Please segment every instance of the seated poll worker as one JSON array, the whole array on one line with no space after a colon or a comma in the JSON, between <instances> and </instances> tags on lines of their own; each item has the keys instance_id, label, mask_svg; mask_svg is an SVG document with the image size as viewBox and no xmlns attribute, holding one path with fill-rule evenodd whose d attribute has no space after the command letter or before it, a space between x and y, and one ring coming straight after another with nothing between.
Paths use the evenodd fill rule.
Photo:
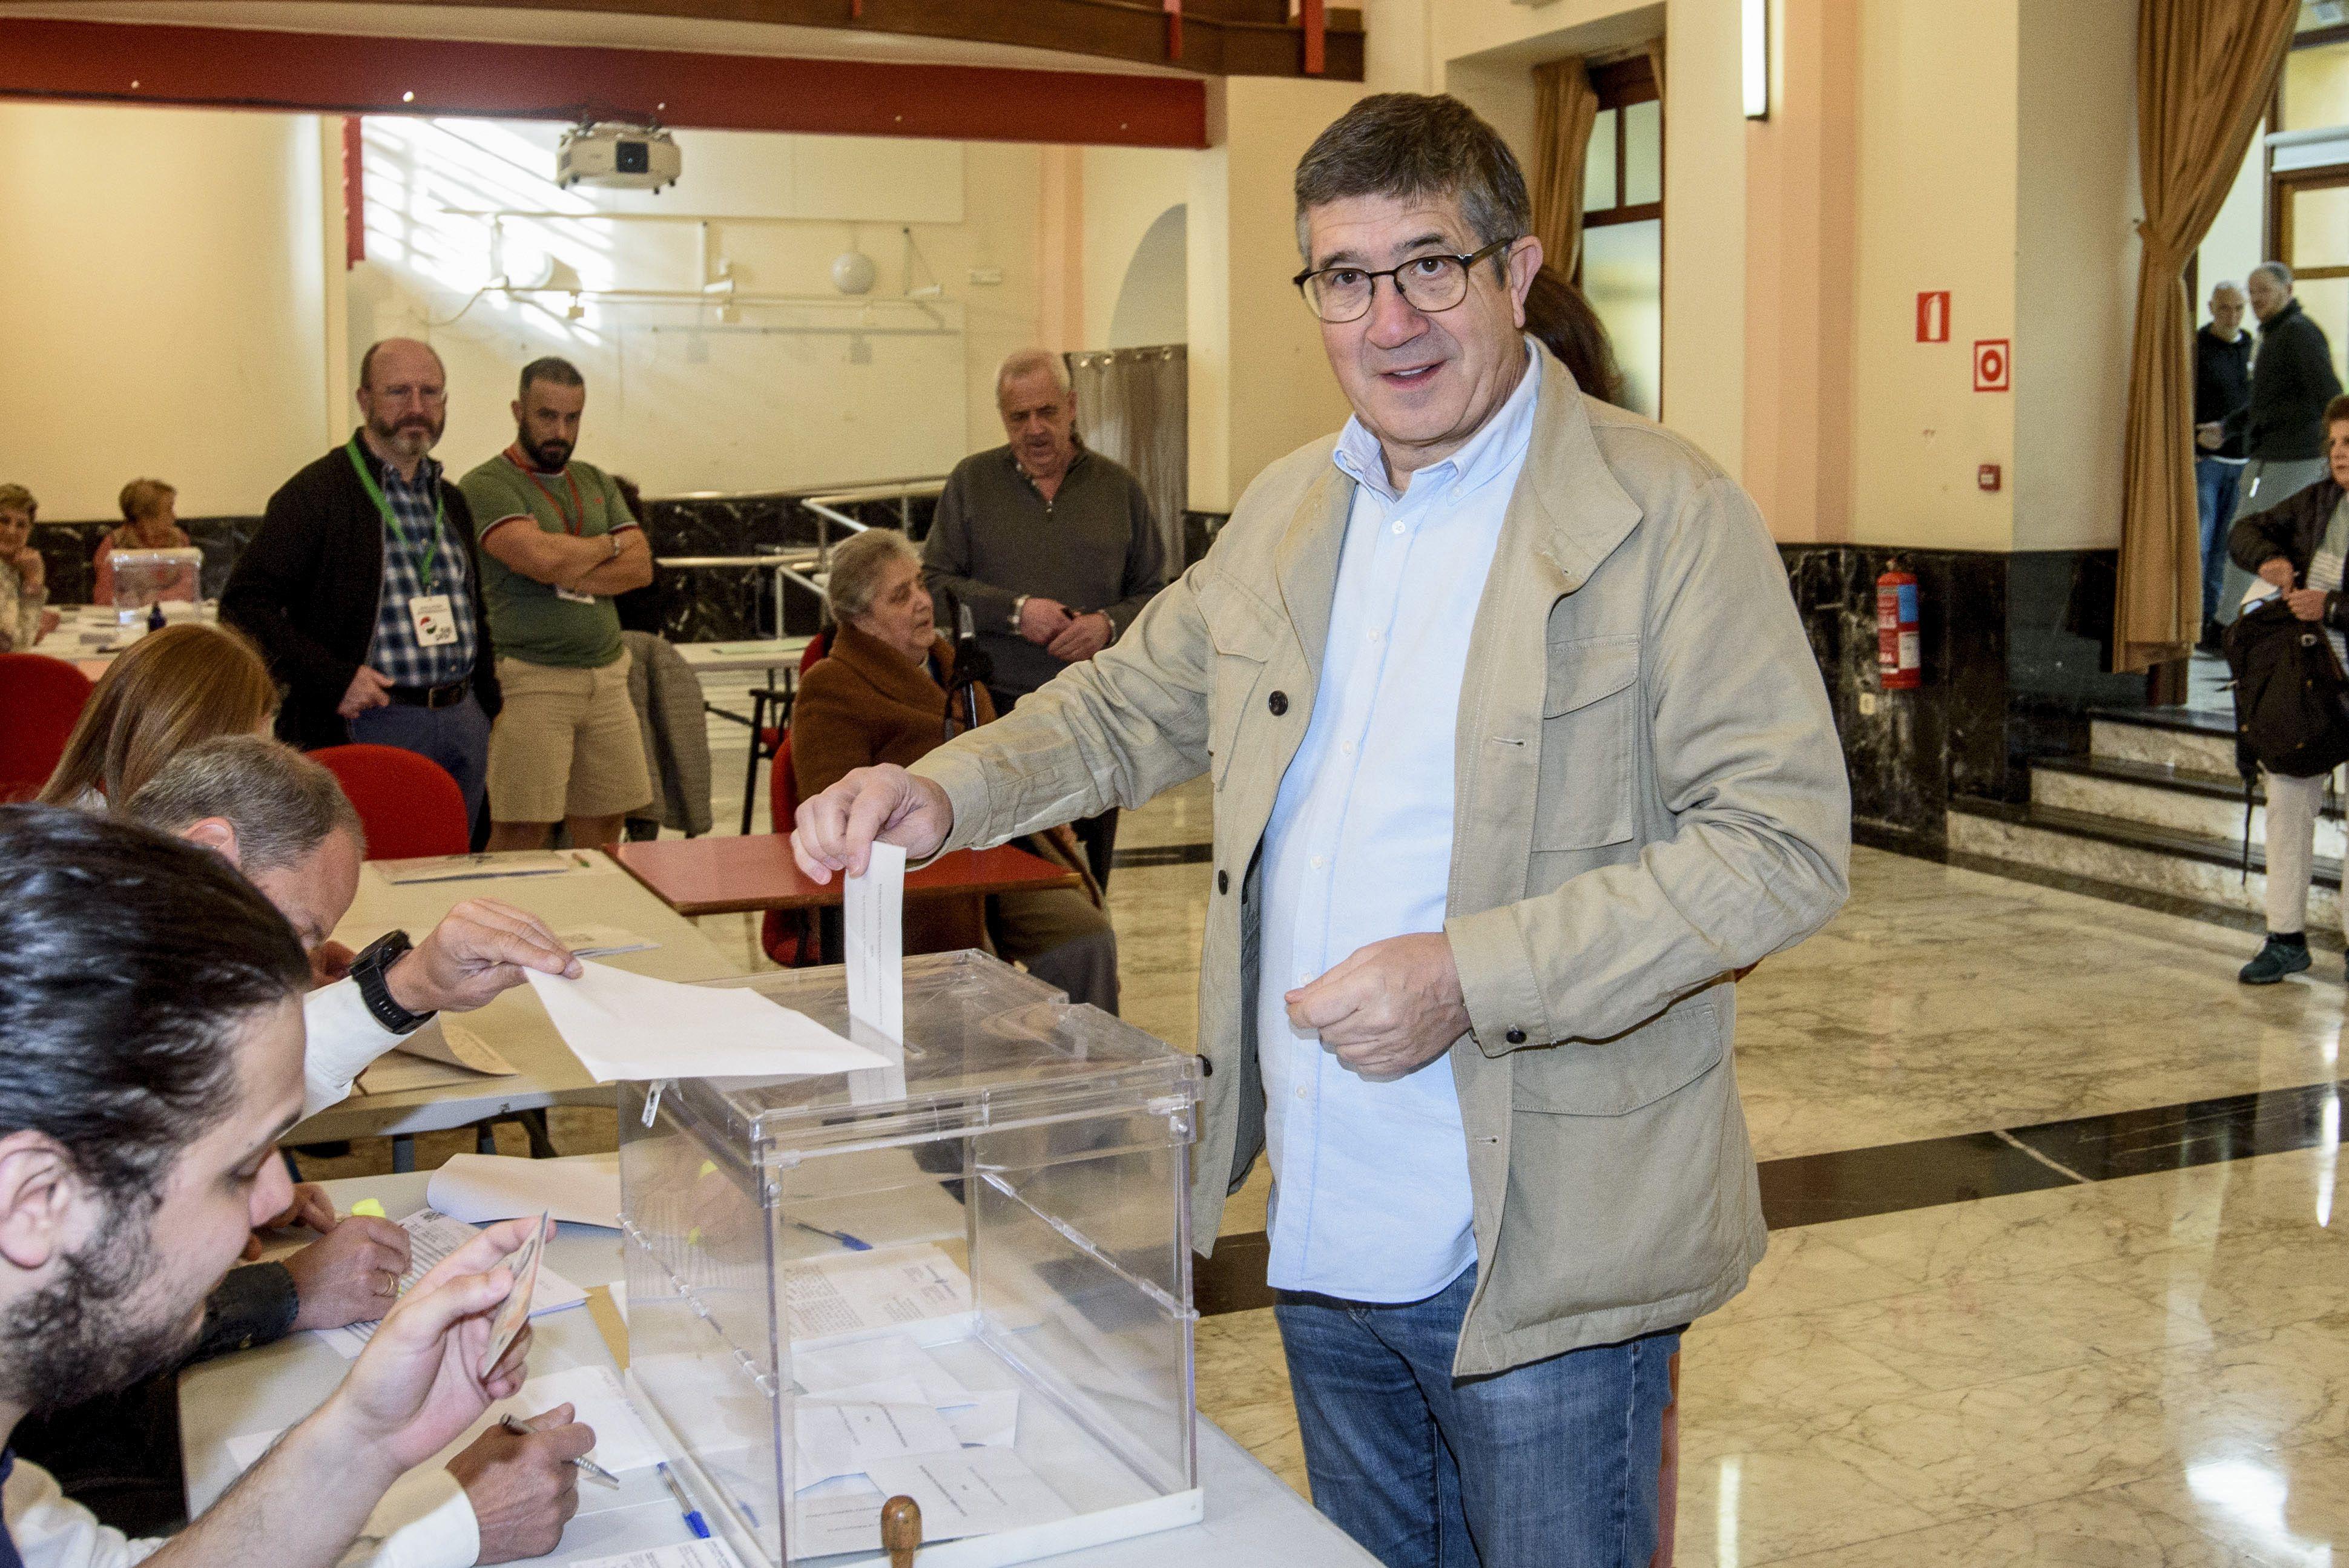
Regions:
<instances>
[{"instance_id":1,"label":"seated poll worker","mask_svg":"<svg viewBox=\"0 0 2349 1568\"><path fill-rule=\"evenodd\" d=\"M946 686L955 658L952 644L936 632L932 600L922 581L922 557L900 532L878 528L854 536L833 550L825 602L836 629L829 653L804 673L793 707L791 746L794 771L802 793L819 792L853 770L877 762L908 764L939 745L949 729L968 723L967 701L976 701L978 724L993 722L997 711L985 686L974 682L950 712ZM1068 828L1055 827L1025 839L1022 847L1081 876L1082 887L911 903L905 911L905 952L925 953L988 945L1081 1002L1117 1013L1119 998L1116 939L1086 858Z\"/></svg>"},{"instance_id":2,"label":"seated poll worker","mask_svg":"<svg viewBox=\"0 0 2349 1568\"><path fill-rule=\"evenodd\" d=\"M274 1145L301 1116L305 954L283 917L215 856L132 825L47 807L0 808L0 1445L27 1414L119 1388L181 1359L200 1331L204 1304L255 1225L286 1207L291 1187ZM529 1221L494 1225L433 1269L395 1306L326 1402L296 1424L204 1514L171 1540L129 1540L62 1495L47 1473L0 1447L0 1563L32 1568L120 1568L130 1563L318 1568L341 1561L399 1568L459 1568L481 1550L447 1472L411 1472L522 1384L532 1336L527 1326L483 1377L492 1314L513 1284L502 1262L529 1236ZM376 1522L389 1494L418 1487L441 1499L416 1525L387 1539ZM567 1447L585 1453L594 1435L575 1423ZM559 1527L517 1553L551 1550Z\"/></svg>"},{"instance_id":3,"label":"seated poll worker","mask_svg":"<svg viewBox=\"0 0 2349 1568\"><path fill-rule=\"evenodd\" d=\"M460 483L477 524L482 577L504 702L489 742L488 785L492 851L543 849L558 822L567 826L571 845L588 849L619 841L626 816L649 805L653 797L615 596L651 582L654 562L644 531L608 474L574 457L586 396L584 377L568 361L549 356L525 366L512 408L517 429L515 443L470 471Z\"/></svg>"},{"instance_id":4,"label":"seated poll worker","mask_svg":"<svg viewBox=\"0 0 2349 1568\"><path fill-rule=\"evenodd\" d=\"M355 897L366 846L356 820L320 805L316 765L279 743L243 736L207 742L175 756L125 807L129 819L215 849L282 911L307 952L326 944ZM525 969L577 978L580 965L537 916L495 900L471 899L457 903L421 942L412 944L405 932L388 933L350 961L348 976L310 991L303 1000L306 1028L305 1119L342 1101L366 1067L442 1011L471 1011L523 981Z\"/></svg>"},{"instance_id":5,"label":"seated poll worker","mask_svg":"<svg viewBox=\"0 0 2349 1568\"><path fill-rule=\"evenodd\" d=\"M1274 1178L1268 1263L1315 1503L1385 1564L1506 1568L1641 1568L1655 1551L1662 1419L1681 1329L1739 1293L1767 1240L1731 1057L1735 971L1802 939L1831 917L1847 892L1848 793L1827 700L1771 536L1737 483L1669 429L1590 399L1521 330L1524 296L1542 259L1518 163L1497 134L1455 98L1390 93L1356 103L1309 149L1294 181L1301 291L1353 416L1343 430L1272 464L1249 488L1208 553L1092 661L1070 667L1002 719L899 768L862 769L801 808L793 846L811 877L862 869L876 834L918 856L1006 840L1208 773L1215 782L1215 868L1201 962L1200 1048L1208 1064L1192 1232L1211 1246L1227 1194L1268 1148Z\"/></svg>"}]
</instances>

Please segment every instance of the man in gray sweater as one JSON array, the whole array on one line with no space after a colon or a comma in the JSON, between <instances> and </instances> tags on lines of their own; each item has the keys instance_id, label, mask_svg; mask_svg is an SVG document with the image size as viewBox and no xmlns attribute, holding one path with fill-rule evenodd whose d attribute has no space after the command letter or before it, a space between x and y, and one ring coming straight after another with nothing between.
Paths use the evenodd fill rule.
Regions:
<instances>
[{"instance_id":1,"label":"man in gray sweater","mask_svg":"<svg viewBox=\"0 0 2349 1568\"><path fill-rule=\"evenodd\" d=\"M1120 635L1165 582L1164 552L1145 494L1130 472L1077 438L1071 377L1061 356L1030 348L1008 356L999 369L996 390L1008 443L963 459L946 483L924 551L925 586L970 612L978 645L993 663L988 687L999 712L1005 712L1071 664L1086 662ZM1098 883L1107 883L1116 829L1115 810L1074 825Z\"/></svg>"}]
</instances>

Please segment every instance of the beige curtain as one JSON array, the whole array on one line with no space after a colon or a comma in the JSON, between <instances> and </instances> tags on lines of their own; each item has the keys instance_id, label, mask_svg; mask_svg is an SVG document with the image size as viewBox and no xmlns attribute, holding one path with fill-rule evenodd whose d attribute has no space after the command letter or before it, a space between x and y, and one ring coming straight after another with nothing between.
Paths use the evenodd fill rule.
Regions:
<instances>
[{"instance_id":1,"label":"beige curtain","mask_svg":"<svg viewBox=\"0 0 2349 1568\"><path fill-rule=\"evenodd\" d=\"M2193 311L2182 276L2237 175L2282 67L2299 9L2297 0L2139 0L2137 88L2142 196L2146 210L2128 398L2124 510L2116 613L2115 668L2132 671L2185 655L2199 632L2199 564L2191 431Z\"/></svg>"},{"instance_id":2,"label":"beige curtain","mask_svg":"<svg viewBox=\"0 0 2349 1568\"><path fill-rule=\"evenodd\" d=\"M1582 59L1577 56L1535 67L1537 160L1532 197L1535 234L1542 241L1546 264L1566 278L1573 275L1581 238L1585 163L1597 110L1597 100Z\"/></svg>"}]
</instances>

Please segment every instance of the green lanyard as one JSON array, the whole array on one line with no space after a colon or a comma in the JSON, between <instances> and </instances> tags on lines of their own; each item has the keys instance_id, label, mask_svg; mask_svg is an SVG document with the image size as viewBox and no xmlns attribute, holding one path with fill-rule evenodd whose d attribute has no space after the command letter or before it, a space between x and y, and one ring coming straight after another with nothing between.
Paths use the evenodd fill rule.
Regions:
<instances>
[{"instance_id":1,"label":"green lanyard","mask_svg":"<svg viewBox=\"0 0 2349 1568\"><path fill-rule=\"evenodd\" d=\"M411 548L409 537L395 510L388 504L362 454L359 437L355 433L346 451L367 496L372 500L396 541L404 551ZM445 500L436 488L435 534L418 566L420 592L427 596L432 593L437 565L439 530L445 526Z\"/></svg>"}]
</instances>

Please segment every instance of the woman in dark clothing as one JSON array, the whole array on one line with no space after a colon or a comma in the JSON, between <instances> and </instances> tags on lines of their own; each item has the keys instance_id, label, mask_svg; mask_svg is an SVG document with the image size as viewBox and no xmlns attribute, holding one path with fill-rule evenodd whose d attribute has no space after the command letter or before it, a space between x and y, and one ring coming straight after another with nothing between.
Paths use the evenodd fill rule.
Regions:
<instances>
[{"instance_id":1,"label":"woman in dark clothing","mask_svg":"<svg viewBox=\"0 0 2349 1568\"><path fill-rule=\"evenodd\" d=\"M1606 327L1579 288L1547 265L1538 270L1526 299L1526 330L1544 344L1563 363L1584 393L1601 401L1620 406L1622 380Z\"/></svg>"}]
</instances>

